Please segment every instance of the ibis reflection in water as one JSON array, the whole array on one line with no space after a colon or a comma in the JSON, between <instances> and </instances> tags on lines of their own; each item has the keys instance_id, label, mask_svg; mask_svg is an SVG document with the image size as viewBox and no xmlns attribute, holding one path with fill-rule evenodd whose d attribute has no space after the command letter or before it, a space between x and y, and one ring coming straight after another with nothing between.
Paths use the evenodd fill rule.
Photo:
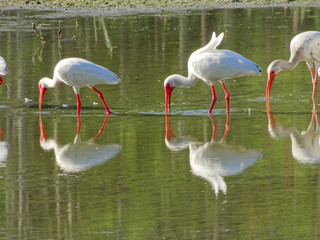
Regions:
<instances>
[{"instance_id":1,"label":"ibis reflection in water","mask_svg":"<svg viewBox=\"0 0 320 240\"><path fill-rule=\"evenodd\" d=\"M54 150L56 160L57 164L62 170L66 172L73 173L84 171L101 164L115 157L122 149L121 145L115 143L111 144L101 145L94 142L102 134L108 119L107 115L98 133L94 137L87 141L81 141L80 137L80 133L81 125L80 118L78 118L78 128L76 136L74 142L64 145L60 145L56 139L48 139L42 122L42 116L40 115L39 123L40 129L40 143L41 147L45 150Z\"/></svg>"},{"instance_id":2,"label":"ibis reflection in water","mask_svg":"<svg viewBox=\"0 0 320 240\"><path fill-rule=\"evenodd\" d=\"M190 136L176 136L171 129L170 116L166 116L166 137L165 141L168 148L173 151L179 151L188 147L190 152L189 156L191 169L194 175L199 176L207 180L211 185L217 196L220 190L226 195L227 190L227 186L224 180L225 176L240 174L248 167L252 165L261 158L262 154L261 151L247 150L238 146L233 146L226 143L226 139L229 128L229 114L227 114L226 119L225 131L221 141L216 141L216 135L217 127L212 115L210 116L212 124L213 130L211 141L206 143L200 142L197 139Z\"/></svg>"},{"instance_id":3,"label":"ibis reflection in water","mask_svg":"<svg viewBox=\"0 0 320 240\"><path fill-rule=\"evenodd\" d=\"M4 133L2 129L0 127L0 167L5 167L6 165L5 163L7 159L9 151L9 143L7 141L3 141Z\"/></svg>"},{"instance_id":4,"label":"ibis reflection in water","mask_svg":"<svg viewBox=\"0 0 320 240\"><path fill-rule=\"evenodd\" d=\"M288 127L286 128L280 125L278 125L270 107L269 108L270 111L267 111L268 117L268 130L271 137L276 138L283 138L290 137L291 141L291 145L292 155L294 159L303 164L309 164L320 163L320 134L318 118L317 109L317 105L316 100L317 99L313 98L313 107L311 119L308 126L306 130L300 131L294 127ZM266 103L270 106L268 102Z\"/></svg>"}]
</instances>

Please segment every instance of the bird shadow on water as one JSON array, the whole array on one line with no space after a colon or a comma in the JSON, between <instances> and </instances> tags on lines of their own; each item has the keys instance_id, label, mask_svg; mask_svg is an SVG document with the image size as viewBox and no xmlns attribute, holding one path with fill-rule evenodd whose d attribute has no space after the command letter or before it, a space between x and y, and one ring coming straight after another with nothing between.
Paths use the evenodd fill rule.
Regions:
<instances>
[{"instance_id":1,"label":"bird shadow on water","mask_svg":"<svg viewBox=\"0 0 320 240\"><path fill-rule=\"evenodd\" d=\"M165 141L167 148L174 152L189 148L189 156L190 166L193 174L207 180L211 185L217 197L220 190L223 194L227 194L227 185L224 179L225 176L237 175L243 172L247 168L259 160L262 156L262 152L257 150L248 150L241 147L225 143L230 126L229 116L228 112L226 116L225 130L221 139L222 140L216 140L217 126L212 115L209 116L212 124L212 137L210 142L201 142L192 136L175 135L171 127L171 121L170 116L166 115L166 130Z\"/></svg>"},{"instance_id":2,"label":"bird shadow on water","mask_svg":"<svg viewBox=\"0 0 320 240\"><path fill-rule=\"evenodd\" d=\"M59 144L58 140L54 138L48 138L46 133L42 119L41 113L39 117L40 137L40 145L43 149L48 151L53 150L55 154L56 162L60 169L67 173L76 173L80 172L85 171L103 163L113 158L121 151L122 147L121 145L116 143L112 144L104 144L104 145L95 143L95 142L103 132L108 120L108 116L106 116L102 125L100 129L96 135L90 139L86 141L82 141L80 137L81 125L81 121L79 116L77 124L78 124L77 133L73 142L63 145Z\"/></svg>"}]
</instances>

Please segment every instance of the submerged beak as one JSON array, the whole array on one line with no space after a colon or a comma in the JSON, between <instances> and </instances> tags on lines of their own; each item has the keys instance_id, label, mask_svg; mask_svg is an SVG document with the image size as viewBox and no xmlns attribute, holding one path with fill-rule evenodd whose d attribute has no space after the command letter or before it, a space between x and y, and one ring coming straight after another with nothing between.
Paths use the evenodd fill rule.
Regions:
<instances>
[{"instance_id":1,"label":"submerged beak","mask_svg":"<svg viewBox=\"0 0 320 240\"><path fill-rule=\"evenodd\" d=\"M45 91L46 93L47 88L43 88L40 84L38 85L40 93L39 96L39 107L41 113L42 107L42 102Z\"/></svg>"},{"instance_id":2,"label":"submerged beak","mask_svg":"<svg viewBox=\"0 0 320 240\"><path fill-rule=\"evenodd\" d=\"M273 71L269 73L268 76L268 80L266 92L266 100L269 100L270 94L271 89L272 85L273 82L275 77L276 77L276 75Z\"/></svg>"},{"instance_id":3,"label":"submerged beak","mask_svg":"<svg viewBox=\"0 0 320 240\"><path fill-rule=\"evenodd\" d=\"M168 84L164 86L165 90L165 99L166 111L167 114L168 110L168 104L169 106L169 113L171 110L171 98L172 92L174 88L175 87L173 87Z\"/></svg>"}]
</instances>

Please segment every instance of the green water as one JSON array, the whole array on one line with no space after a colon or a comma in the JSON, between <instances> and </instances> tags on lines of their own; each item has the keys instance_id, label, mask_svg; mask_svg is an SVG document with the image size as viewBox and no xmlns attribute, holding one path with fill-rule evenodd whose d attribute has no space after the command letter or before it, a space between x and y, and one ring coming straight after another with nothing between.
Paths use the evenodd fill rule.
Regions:
<instances>
[{"instance_id":1,"label":"green water","mask_svg":"<svg viewBox=\"0 0 320 240\"><path fill-rule=\"evenodd\" d=\"M274 114L268 116L265 110L266 67L275 59L289 59L289 43L293 36L303 31L320 29L319 8L260 8L254 9L222 9L113 16L82 16L51 11L12 10L0 12L0 55L6 58L9 72L0 88L0 233L0 239L319 239L320 200L319 130L308 126L317 126L317 113L312 117L312 84L308 68L302 63L293 71L280 73L275 80L271 94L271 107ZM163 81L167 76L175 73L187 75L187 60L191 53L208 42L213 31L226 33L220 48L236 51L258 64L263 72L261 77L245 77L225 82L230 94L230 115L226 115L223 89L217 84L218 100L211 116L206 114L211 102L211 90L206 84L200 83L189 89L174 89L172 101L172 115L165 117ZM38 108L38 80L45 76L51 77L55 65L60 59L73 56L82 57L107 67L119 75L122 81L119 85L96 87L104 94L109 107L116 113L106 118L104 108L95 92L88 88L80 90L82 104L80 133L77 137L76 99L72 88L62 84L46 92L41 117ZM32 31L31 22L36 22L47 41L43 46ZM62 28L62 38L60 47L56 38L60 19Z\"/></svg>"}]
</instances>

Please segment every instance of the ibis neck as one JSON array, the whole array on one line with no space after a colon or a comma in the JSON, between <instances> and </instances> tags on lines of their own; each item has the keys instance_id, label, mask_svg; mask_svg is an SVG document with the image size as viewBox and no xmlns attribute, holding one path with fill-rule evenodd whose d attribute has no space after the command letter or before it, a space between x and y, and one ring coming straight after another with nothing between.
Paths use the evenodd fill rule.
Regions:
<instances>
[{"instance_id":1,"label":"ibis neck","mask_svg":"<svg viewBox=\"0 0 320 240\"><path fill-rule=\"evenodd\" d=\"M177 75L177 79L178 85L177 87L184 87L188 88L193 86L200 80L194 76L195 75L189 73L188 77L180 76L182 75Z\"/></svg>"},{"instance_id":2,"label":"ibis neck","mask_svg":"<svg viewBox=\"0 0 320 240\"><path fill-rule=\"evenodd\" d=\"M54 77L53 79L47 78L42 78L40 81L41 86L44 88L54 88L58 85L59 81L58 78Z\"/></svg>"},{"instance_id":3,"label":"ibis neck","mask_svg":"<svg viewBox=\"0 0 320 240\"><path fill-rule=\"evenodd\" d=\"M294 69L297 65L299 63L293 62L288 61L290 62L288 62L284 61L282 65L285 70L290 70Z\"/></svg>"},{"instance_id":4,"label":"ibis neck","mask_svg":"<svg viewBox=\"0 0 320 240\"><path fill-rule=\"evenodd\" d=\"M284 61L280 60L282 63L283 68L286 70L291 70L295 68L298 64L300 61L297 57L293 57L288 61Z\"/></svg>"}]
</instances>

